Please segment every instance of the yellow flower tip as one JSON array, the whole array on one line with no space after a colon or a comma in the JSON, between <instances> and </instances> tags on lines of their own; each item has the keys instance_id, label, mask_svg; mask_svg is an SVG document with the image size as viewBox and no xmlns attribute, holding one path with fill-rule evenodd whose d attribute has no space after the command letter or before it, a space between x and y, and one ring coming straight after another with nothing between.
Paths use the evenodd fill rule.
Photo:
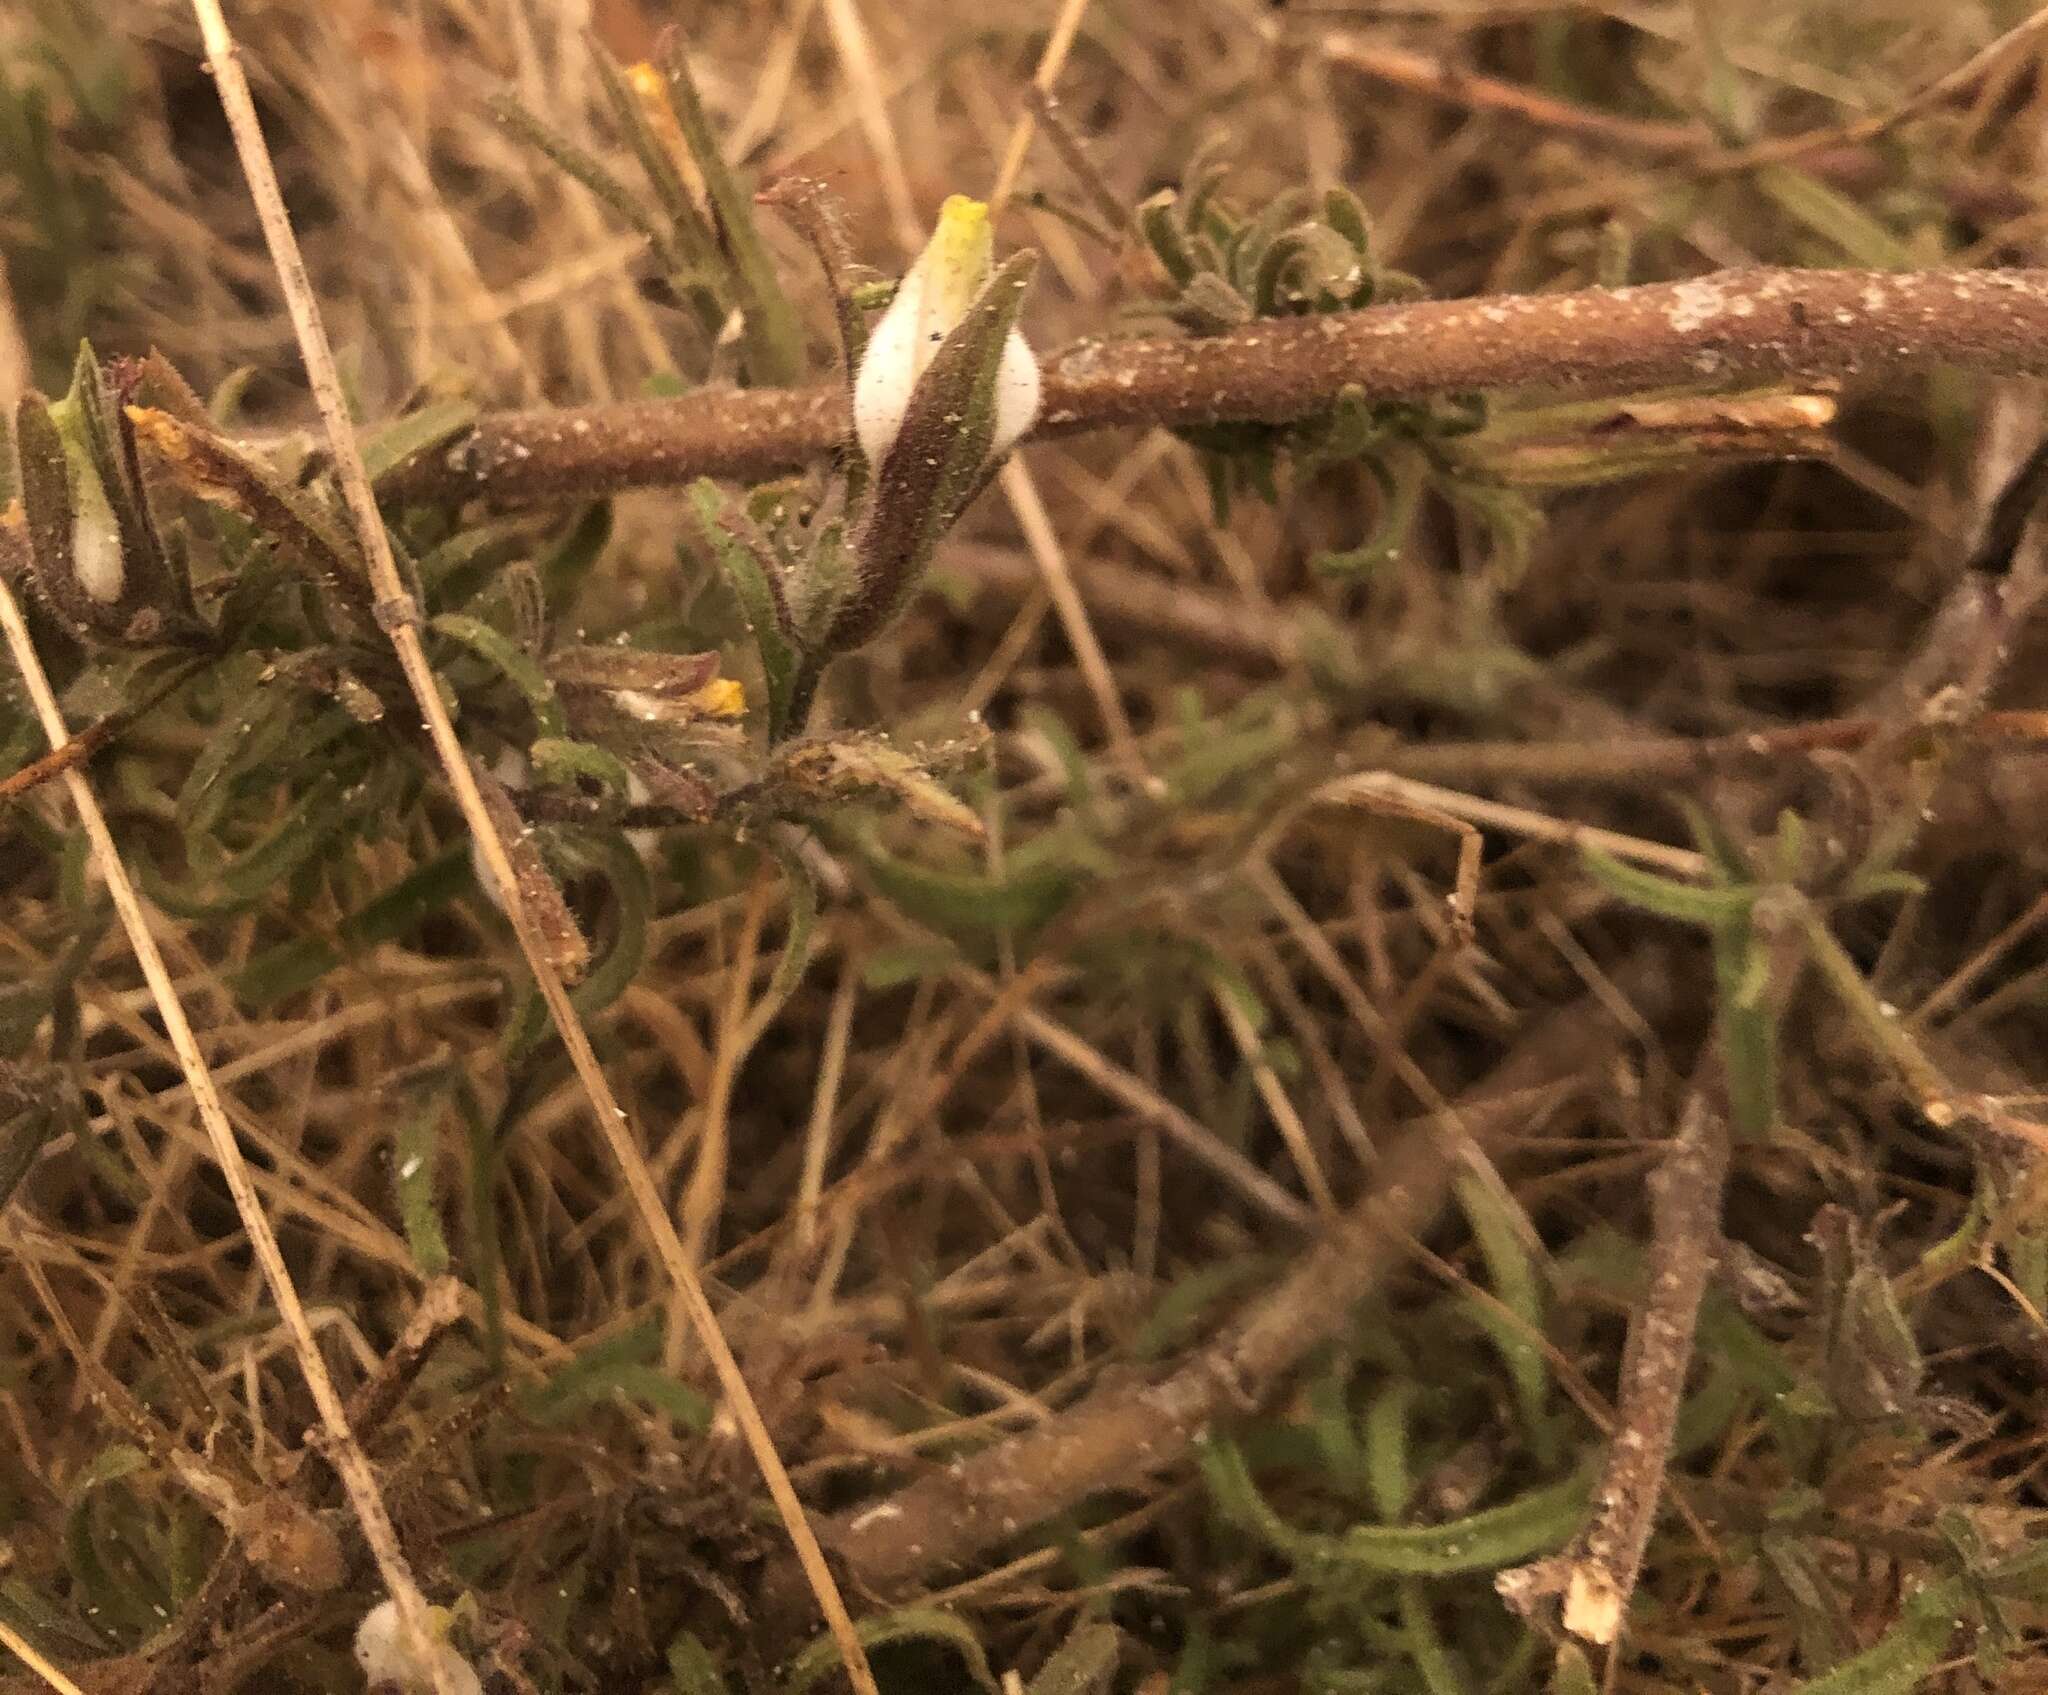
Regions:
<instances>
[{"instance_id":1,"label":"yellow flower tip","mask_svg":"<svg viewBox=\"0 0 2048 1695\"><path fill-rule=\"evenodd\" d=\"M962 230L971 231L987 224L989 209L987 203L962 194L952 194L942 204L937 225L941 231Z\"/></svg>"},{"instance_id":2,"label":"yellow flower tip","mask_svg":"<svg viewBox=\"0 0 2048 1695\"><path fill-rule=\"evenodd\" d=\"M736 718L745 714L747 703L744 687L740 680L731 678L718 678L704 685L694 696L692 703L700 713L711 717Z\"/></svg>"},{"instance_id":3,"label":"yellow flower tip","mask_svg":"<svg viewBox=\"0 0 2048 1695\"><path fill-rule=\"evenodd\" d=\"M955 263L992 252L993 232L987 203L956 193L943 202L930 244L937 257Z\"/></svg>"},{"instance_id":4,"label":"yellow flower tip","mask_svg":"<svg viewBox=\"0 0 2048 1695\"><path fill-rule=\"evenodd\" d=\"M643 60L626 67L623 75L639 103L643 116L676 166L693 194L701 194L701 177L669 100L666 74L655 65Z\"/></svg>"}]
</instances>

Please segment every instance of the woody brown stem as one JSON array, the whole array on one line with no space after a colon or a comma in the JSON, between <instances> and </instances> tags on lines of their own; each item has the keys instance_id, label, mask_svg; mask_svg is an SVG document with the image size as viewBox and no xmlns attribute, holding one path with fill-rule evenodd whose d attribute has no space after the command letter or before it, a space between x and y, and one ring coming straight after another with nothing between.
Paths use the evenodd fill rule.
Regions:
<instances>
[{"instance_id":1,"label":"woody brown stem","mask_svg":"<svg viewBox=\"0 0 2048 1695\"><path fill-rule=\"evenodd\" d=\"M1668 1154L1649 1182L1654 1239L1651 1290L1631 1326L1623 1360L1617 1414L1619 1429L1598 1487L1594 1517L1567 1553L1501 1574L1496 1584L1510 1603L1526 1613L1541 1596L1560 1595L1564 1628L1594 1644L1611 1645L1620 1632L1664 1493L1665 1475L1692 1357L1699 1307L1720 1252L1722 1199L1728 1163L1727 1125L1706 1092L1693 1093Z\"/></svg>"},{"instance_id":2,"label":"woody brown stem","mask_svg":"<svg viewBox=\"0 0 2048 1695\"><path fill-rule=\"evenodd\" d=\"M1675 384L1810 383L1893 376L1938 365L2003 375L2048 374L2048 270L1881 272L1755 268L1720 272L1682 282L1367 308L1356 312L1262 321L1210 338L1161 337L1081 342L1046 361L1039 437L1113 426L1295 421L1321 415L1349 389L1378 401L1525 388L1609 393ZM426 456L379 492L412 500L488 499L497 503L576 498L710 477L761 478L797 468L839 449L849 434L844 386L836 383L801 389L701 390L675 399L487 415L448 451Z\"/></svg>"},{"instance_id":3,"label":"woody brown stem","mask_svg":"<svg viewBox=\"0 0 2048 1695\"><path fill-rule=\"evenodd\" d=\"M1180 1463L1209 1424L1264 1399L1308 1352L1347 1323L1352 1306L1403 1261L1442 1209L1460 1164L1441 1123L1426 1118L1413 1124L1374 1171L1371 1192L1351 1207L1266 1295L1252 1303L1226 1331L1158 1382L1105 1385L1042 1425L915 1479L881 1501L845 1509L819 1525L822 1538L860 1586L878 1595L898 1595L936 1572L955 1567L1098 1492L1128 1486ZM1586 1004L1575 1004L1537 1022L1486 1084L1453 1103L1458 1129L1482 1146L1498 1145L1597 1069L1612 1045L1611 1027ZM766 1584L770 1611L786 1609L794 1573L784 1570ZM1653 1006L1659 991L1646 982L1640 988Z\"/></svg>"}]
</instances>

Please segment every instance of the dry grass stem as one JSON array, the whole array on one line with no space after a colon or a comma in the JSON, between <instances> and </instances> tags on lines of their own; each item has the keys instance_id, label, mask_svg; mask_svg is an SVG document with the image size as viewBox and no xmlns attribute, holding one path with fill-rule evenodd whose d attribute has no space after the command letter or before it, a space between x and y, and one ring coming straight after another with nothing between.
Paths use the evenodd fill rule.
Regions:
<instances>
[{"instance_id":1,"label":"dry grass stem","mask_svg":"<svg viewBox=\"0 0 2048 1695\"><path fill-rule=\"evenodd\" d=\"M399 572L348 416L334 360L234 44L217 0L193 0L244 170L289 309L347 505L378 597L379 612L451 788L502 897L537 987L585 1090L595 1119L630 1189L643 1227L647 1229L766 1481L857 1692L877 1695L864 1651L770 1435L665 1207L582 1025L520 895L519 881L454 728L420 638L420 613ZM440 1660L426 1651L424 1605L402 1566L394 1566L392 1593L440 1682Z\"/></svg>"}]
</instances>

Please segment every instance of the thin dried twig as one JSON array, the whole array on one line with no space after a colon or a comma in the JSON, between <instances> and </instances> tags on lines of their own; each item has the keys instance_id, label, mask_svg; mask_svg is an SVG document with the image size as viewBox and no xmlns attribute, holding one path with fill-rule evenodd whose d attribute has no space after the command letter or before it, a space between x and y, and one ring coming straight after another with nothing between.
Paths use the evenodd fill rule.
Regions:
<instances>
[{"instance_id":1,"label":"thin dried twig","mask_svg":"<svg viewBox=\"0 0 2048 1695\"><path fill-rule=\"evenodd\" d=\"M24 1664L51 1689L62 1695L85 1695L81 1687L8 1624L0 1619L0 1645Z\"/></svg>"},{"instance_id":2,"label":"thin dried twig","mask_svg":"<svg viewBox=\"0 0 2048 1695\"><path fill-rule=\"evenodd\" d=\"M1349 34L1331 34L1317 43L1324 58L1381 82L1474 110L1508 114L1549 132L1661 158L1683 159L1689 167L1726 174L1821 152L1867 146L1912 119L1969 94L1999 64L2048 27L2048 8L2039 9L1951 70L1934 77L1890 107L1866 117L1728 148L1701 124L1636 118L1558 99L1522 85L1467 70L1430 57Z\"/></svg>"},{"instance_id":3,"label":"thin dried twig","mask_svg":"<svg viewBox=\"0 0 2048 1695\"><path fill-rule=\"evenodd\" d=\"M871 38L856 0L826 0L825 10L834 45L851 84L857 118L874 159L897 241L907 250L916 248L922 236L905 168L903 154L888 115L887 102Z\"/></svg>"},{"instance_id":4,"label":"thin dried twig","mask_svg":"<svg viewBox=\"0 0 2048 1695\"><path fill-rule=\"evenodd\" d=\"M1064 0L1032 78L1032 86L1041 98L1051 95L1091 0ZM992 212L1000 212L1012 194L1036 131L1037 111L1030 107L1018 117L1012 129L989 199Z\"/></svg>"},{"instance_id":5,"label":"thin dried twig","mask_svg":"<svg viewBox=\"0 0 2048 1695\"><path fill-rule=\"evenodd\" d=\"M1838 125L1822 127L1786 137L1771 138L1701 161L1705 168L1725 172L1791 159L1825 149L1862 146L1880 139L1905 122L1973 91L2005 58L2048 29L2048 8L2043 6L1959 65L1933 78L1883 112Z\"/></svg>"},{"instance_id":6,"label":"thin dried twig","mask_svg":"<svg viewBox=\"0 0 2048 1695\"><path fill-rule=\"evenodd\" d=\"M1326 37L1317 44L1324 59L1387 85L1428 96L1472 111L1508 114L1546 131L1655 156L1686 155L1713 145L1713 136L1699 124L1637 118L1557 99L1530 88L1455 66L1446 61L1340 32Z\"/></svg>"},{"instance_id":7,"label":"thin dried twig","mask_svg":"<svg viewBox=\"0 0 2048 1695\"><path fill-rule=\"evenodd\" d=\"M1143 782L1149 775L1112 669L1091 624L1087 606L1077 588L1062 544L1029 469L1021 459L1011 458L1002 468L998 478L1043 586L1058 615L1080 671L1103 720L1108 741L1120 764L1134 779Z\"/></svg>"},{"instance_id":8,"label":"thin dried twig","mask_svg":"<svg viewBox=\"0 0 2048 1695\"><path fill-rule=\"evenodd\" d=\"M1350 388L1377 400L1416 400L1462 392L1524 388L1614 392L1676 384L1809 383L1894 376L1939 365L2003 375L2048 375L2048 270L1885 272L1752 268L1636 287L1410 304L1256 323L1215 337L1085 341L1046 361L1039 435L1061 435L1110 426L1295 420L1322 414ZM839 450L848 437L845 389L837 383L796 390L703 390L670 400L488 415L448 452L424 456L391 483L391 492L418 499L480 498L517 503L687 482L703 475L758 479L802 466Z\"/></svg>"},{"instance_id":9,"label":"thin dried twig","mask_svg":"<svg viewBox=\"0 0 2048 1695\"><path fill-rule=\"evenodd\" d=\"M1338 779L1314 791L1313 802L1358 804L1403 803L1472 824L1499 829L1525 838L1576 847L1594 847L1623 859L1689 877L1704 877L1710 866L1705 854L1594 826L1583 825L1518 806L1492 801L1379 770Z\"/></svg>"},{"instance_id":10,"label":"thin dried twig","mask_svg":"<svg viewBox=\"0 0 2048 1695\"><path fill-rule=\"evenodd\" d=\"M379 619L387 630L445 774L500 895L534 979L586 1094L601 1133L621 1170L639 1213L760 1469L855 1688L863 1695L878 1695L863 1649L800 1501L639 1149L521 895L516 874L447 711L420 636L420 614L400 573L349 420L334 358L234 44L218 0L192 0L236 145L292 319L338 477L378 600ZM423 1608L416 1590L408 1597L392 1590L410 1629L420 1629Z\"/></svg>"},{"instance_id":11,"label":"thin dried twig","mask_svg":"<svg viewBox=\"0 0 2048 1695\"><path fill-rule=\"evenodd\" d=\"M1779 768L1786 759L1817 752L1860 748L1886 728L1878 717L1858 715L1714 736L1655 736L1585 740L1441 742L1394 749L1380 756L1383 764L1404 776L1450 782L1476 782L1503 778L1517 781L1633 785L1664 780L1694 778L1730 770ZM1972 743L2038 753L2048 741L2048 713L2023 709L1987 711L1965 726Z\"/></svg>"},{"instance_id":12,"label":"thin dried twig","mask_svg":"<svg viewBox=\"0 0 2048 1695\"><path fill-rule=\"evenodd\" d=\"M1566 1553L1503 1573L1495 1580L1504 1598L1525 1613L1542 1597L1561 1595L1564 1628L1588 1641L1609 1646L1618 1638L1662 1499L1665 1473L1692 1356L1699 1305L1720 1252L1722 1197L1728 1162L1727 1125L1704 1091L1691 1095L1670 1152L1649 1180L1653 1238L1650 1262L1655 1268L1649 1295L1631 1325L1622 1363L1615 1436L1595 1499L1595 1516Z\"/></svg>"}]
</instances>

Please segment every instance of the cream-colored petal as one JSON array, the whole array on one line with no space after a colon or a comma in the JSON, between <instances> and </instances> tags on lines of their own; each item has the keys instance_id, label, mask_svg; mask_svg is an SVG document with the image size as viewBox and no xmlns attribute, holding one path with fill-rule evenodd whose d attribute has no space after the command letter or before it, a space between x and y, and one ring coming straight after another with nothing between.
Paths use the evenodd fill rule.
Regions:
<instances>
[{"instance_id":1,"label":"cream-colored petal","mask_svg":"<svg viewBox=\"0 0 2048 1695\"><path fill-rule=\"evenodd\" d=\"M994 431L991 443L991 457L999 457L1008 452L1027 433L1036 420L1041 400L1041 377L1037 359L1019 330L1013 328L1007 337L996 378Z\"/></svg>"},{"instance_id":2,"label":"cream-colored petal","mask_svg":"<svg viewBox=\"0 0 2048 1695\"><path fill-rule=\"evenodd\" d=\"M915 266L904 278L887 310L872 328L853 390L853 417L857 438L871 467L878 470L901 428L911 394L926 362L918 359L924 319L924 281L921 266Z\"/></svg>"}]
</instances>

